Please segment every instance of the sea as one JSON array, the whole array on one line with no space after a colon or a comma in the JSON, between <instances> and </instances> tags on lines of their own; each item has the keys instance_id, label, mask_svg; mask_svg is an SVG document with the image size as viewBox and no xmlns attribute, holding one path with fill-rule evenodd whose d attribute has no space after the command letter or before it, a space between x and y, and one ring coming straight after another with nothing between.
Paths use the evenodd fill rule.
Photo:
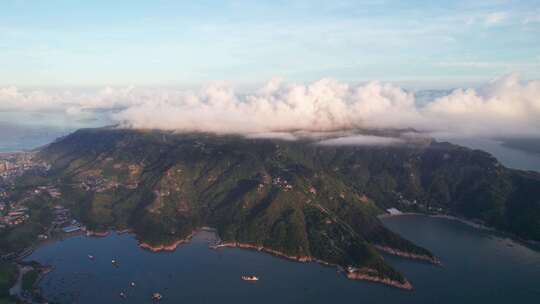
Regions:
<instances>
[{"instance_id":1,"label":"sea","mask_svg":"<svg viewBox=\"0 0 540 304\"><path fill-rule=\"evenodd\" d=\"M133 235L112 233L106 237L77 236L43 246L25 259L54 267L39 283L45 298L54 303L152 303L152 293L159 292L163 297L161 303L403 303L536 303L540 297L540 251L493 232L478 229L453 220L416 215L383 218L386 226L412 241L429 249L441 259L442 266L385 255L387 261L406 276L414 286L414 291L406 291L375 283L348 280L335 268L313 263L301 263L250 250L234 248L211 249L209 245L215 237L214 232L203 231L197 234L191 242L179 246L175 251L154 253L140 248ZM241 280L242 275L256 275L260 281L250 282ZM112 259L119 261L117 268L111 263ZM127 298L119 297L123 292ZM95 259L88 259L89 253Z\"/></svg>"}]
</instances>

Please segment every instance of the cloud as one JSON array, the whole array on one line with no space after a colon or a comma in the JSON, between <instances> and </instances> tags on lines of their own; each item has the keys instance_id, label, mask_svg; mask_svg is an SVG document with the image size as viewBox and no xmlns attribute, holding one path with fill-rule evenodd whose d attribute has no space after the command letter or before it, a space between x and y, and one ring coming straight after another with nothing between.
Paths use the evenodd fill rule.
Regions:
<instances>
[{"instance_id":1,"label":"cloud","mask_svg":"<svg viewBox=\"0 0 540 304\"><path fill-rule=\"evenodd\" d=\"M16 87L12 86L8 87L0 88L0 111L22 110L23 111L57 111L66 110L72 113L81 112L84 110L96 110L101 108L105 109L124 108L144 101L148 97L155 98L156 96L147 96L143 94L133 92L134 88L130 87L115 89L107 87L97 92L89 93L81 93L77 94L70 91L48 92L38 90L34 91L21 91Z\"/></svg>"},{"instance_id":2,"label":"cloud","mask_svg":"<svg viewBox=\"0 0 540 304\"><path fill-rule=\"evenodd\" d=\"M53 96L39 91L26 92L24 93L18 90L18 88L12 86L9 87L0 88L0 110L37 110L50 109L56 106L56 110L61 108L58 106L55 105L59 102L55 101Z\"/></svg>"},{"instance_id":3,"label":"cloud","mask_svg":"<svg viewBox=\"0 0 540 304\"><path fill-rule=\"evenodd\" d=\"M272 82L253 94L243 95L235 93L230 87L213 86L197 94L189 94L173 100L151 101L129 108L115 115L115 120L122 122L124 126L136 128L148 128L193 131L205 131L218 133L279 132L295 130L324 131L340 129L363 128L398 127L407 121L414 121L420 119L415 112L414 95L392 85L374 82L361 86L353 86L328 79L324 79L308 85L294 85ZM398 115L401 121L395 120Z\"/></svg>"},{"instance_id":4,"label":"cloud","mask_svg":"<svg viewBox=\"0 0 540 304\"><path fill-rule=\"evenodd\" d=\"M498 134L508 136L517 136L521 135L534 136L540 136L540 81L521 82L516 73L495 80L477 90L471 89L460 89L453 91L450 95L439 98L422 109L422 116L428 118L431 122L432 129L470 136L479 135L494 136Z\"/></svg>"},{"instance_id":5,"label":"cloud","mask_svg":"<svg viewBox=\"0 0 540 304\"><path fill-rule=\"evenodd\" d=\"M390 140L339 133L350 130L414 128L419 131L435 134L451 134L455 136L482 136L487 137L510 136L540 136L540 81L521 81L517 75L512 74L497 79L477 89L458 89L442 94L433 94L433 99L423 103L413 93L391 84L375 82L359 85L353 85L329 79L325 79L309 84L292 84L276 79L252 93L242 95L228 85L213 85L199 91L182 91L170 89L126 88L108 88L95 92L76 93L66 92L21 91L14 87L0 88L0 111L19 111L62 112L67 115L90 119L92 115L107 115L111 122L127 128L158 129L191 132L209 132L221 134L242 134L251 138L276 138L292 140L308 137L321 139L326 144L368 143L383 144L395 143L395 139Z\"/></svg>"},{"instance_id":6,"label":"cloud","mask_svg":"<svg viewBox=\"0 0 540 304\"><path fill-rule=\"evenodd\" d=\"M501 23L509 17L509 14L505 12L493 12L495 13L491 13L485 16L484 20L484 24L487 26L491 26L496 25Z\"/></svg>"},{"instance_id":7,"label":"cloud","mask_svg":"<svg viewBox=\"0 0 540 304\"><path fill-rule=\"evenodd\" d=\"M289 141L294 141L299 139L299 137L295 136L296 135L290 132L263 132L261 133L247 133L246 132L245 137L253 139L277 139Z\"/></svg>"},{"instance_id":8,"label":"cloud","mask_svg":"<svg viewBox=\"0 0 540 304\"><path fill-rule=\"evenodd\" d=\"M382 146L397 145L406 143L406 141L400 138L394 137L388 137L368 135L353 135L351 136L341 137L323 140L318 142L319 145L336 146Z\"/></svg>"}]
</instances>

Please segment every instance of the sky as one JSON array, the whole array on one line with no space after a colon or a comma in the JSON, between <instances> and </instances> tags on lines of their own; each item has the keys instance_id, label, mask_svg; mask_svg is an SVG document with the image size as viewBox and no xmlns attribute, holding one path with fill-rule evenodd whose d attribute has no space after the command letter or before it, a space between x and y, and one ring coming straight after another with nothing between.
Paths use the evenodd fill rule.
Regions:
<instances>
[{"instance_id":1,"label":"sky","mask_svg":"<svg viewBox=\"0 0 540 304\"><path fill-rule=\"evenodd\" d=\"M353 0L282 0L263 1L229 0L218 1L204 0L193 1L81 0L1 0L0 5L0 87L35 88L69 88L114 86L193 87L220 82L241 86L261 84L277 77L296 83L312 82L325 78L352 83L360 83L375 80L390 82L409 88L443 88L472 87L509 73L519 73L524 80L540 79L540 1L529 0L427 1Z\"/></svg>"},{"instance_id":2,"label":"sky","mask_svg":"<svg viewBox=\"0 0 540 304\"><path fill-rule=\"evenodd\" d=\"M0 123L14 125L20 130L52 126L60 132L77 128L111 125L128 128L244 135L248 137L276 137L288 140L321 135L339 138L324 144L395 144L415 138L382 139L357 135L360 129L414 129L436 138L451 137L540 137L540 1L489 0L423 1L364 0L356 1L283 0L263 1L229 0L172 1L102 0L1 0L0 5Z\"/></svg>"}]
</instances>

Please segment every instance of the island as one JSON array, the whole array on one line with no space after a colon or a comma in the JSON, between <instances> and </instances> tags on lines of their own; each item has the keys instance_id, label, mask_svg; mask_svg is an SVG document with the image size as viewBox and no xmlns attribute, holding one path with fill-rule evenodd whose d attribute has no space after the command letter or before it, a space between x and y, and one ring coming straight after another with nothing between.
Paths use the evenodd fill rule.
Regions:
<instances>
[{"instance_id":1,"label":"island","mask_svg":"<svg viewBox=\"0 0 540 304\"><path fill-rule=\"evenodd\" d=\"M20 164L22 160L11 160L0 187L3 225L0 229L0 253L3 259L2 276L12 280L13 264L32 247L65 234L87 232L96 236L112 230L134 232L141 247L154 251L172 250L189 239L194 232L204 227L213 227L221 241L215 247L237 247L260 251L301 262L316 262L341 269L346 278L376 282L407 290L413 289L414 283L384 260L382 253L439 264L437 257L427 249L412 243L386 228L378 217L392 212L410 212L459 217L501 230L527 241L540 241L540 174L506 168L488 153L418 136L399 145L377 146L322 145L310 137L290 140L152 130L141 130L108 127L79 130L25 156L26 165L14 172L13 164ZM395 137L412 130L357 130L361 133ZM20 222L14 224L12 215L22 216Z\"/></svg>"}]
</instances>

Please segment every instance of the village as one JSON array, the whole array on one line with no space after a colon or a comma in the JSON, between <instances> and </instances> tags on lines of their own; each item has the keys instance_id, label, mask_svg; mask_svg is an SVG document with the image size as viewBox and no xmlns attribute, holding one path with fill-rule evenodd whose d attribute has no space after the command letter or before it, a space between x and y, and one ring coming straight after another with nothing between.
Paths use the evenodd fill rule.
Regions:
<instances>
[{"instance_id":1,"label":"village","mask_svg":"<svg viewBox=\"0 0 540 304\"><path fill-rule=\"evenodd\" d=\"M57 187L50 185L44 185L36 186L23 192L16 192L14 184L18 178L27 172L32 171L32 173L45 174L50 169L50 165L43 162L35 161L34 154L30 152L19 152L21 153L0 154L0 235L7 235L11 232L16 232L19 226L28 224L32 227L36 226L35 222L41 221L37 224L39 228L38 233L32 233L32 240L27 240L30 244L36 241L44 241L56 234L74 233L86 229L73 216L69 210L61 205L62 195L61 191ZM16 248L1 251L1 260L10 260L24 255L32 248ZM44 203L38 209L43 208L47 209L50 216L46 217L45 223L41 218L37 219L33 219L32 215L36 207L30 204L38 199Z\"/></svg>"},{"instance_id":2,"label":"village","mask_svg":"<svg viewBox=\"0 0 540 304\"><path fill-rule=\"evenodd\" d=\"M3 180L4 183L12 181L17 177L20 177L25 172L32 170L40 171L45 172L49 170L51 166L45 162L35 161L35 152L18 152L16 153L0 153L0 180Z\"/></svg>"},{"instance_id":3,"label":"village","mask_svg":"<svg viewBox=\"0 0 540 304\"><path fill-rule=\"evenodd\" d=\"M2 189L2 194L5 201L0 201L0 230L6 228L17 226L25 222L29 217L30 209L24 205L28 201L34 196L43 195L53 200L59 200L62 196L61 190L53 186L37 186L34 190L27 193L23 197L23 198L15 202L11 202L7 199L11 198L9 190ZM53 229L62 229L66 226L80 226L77 221L73 220L68 209L56 204L53 208L54 219L51 223Z\"/></svg>"}]
</instances>

